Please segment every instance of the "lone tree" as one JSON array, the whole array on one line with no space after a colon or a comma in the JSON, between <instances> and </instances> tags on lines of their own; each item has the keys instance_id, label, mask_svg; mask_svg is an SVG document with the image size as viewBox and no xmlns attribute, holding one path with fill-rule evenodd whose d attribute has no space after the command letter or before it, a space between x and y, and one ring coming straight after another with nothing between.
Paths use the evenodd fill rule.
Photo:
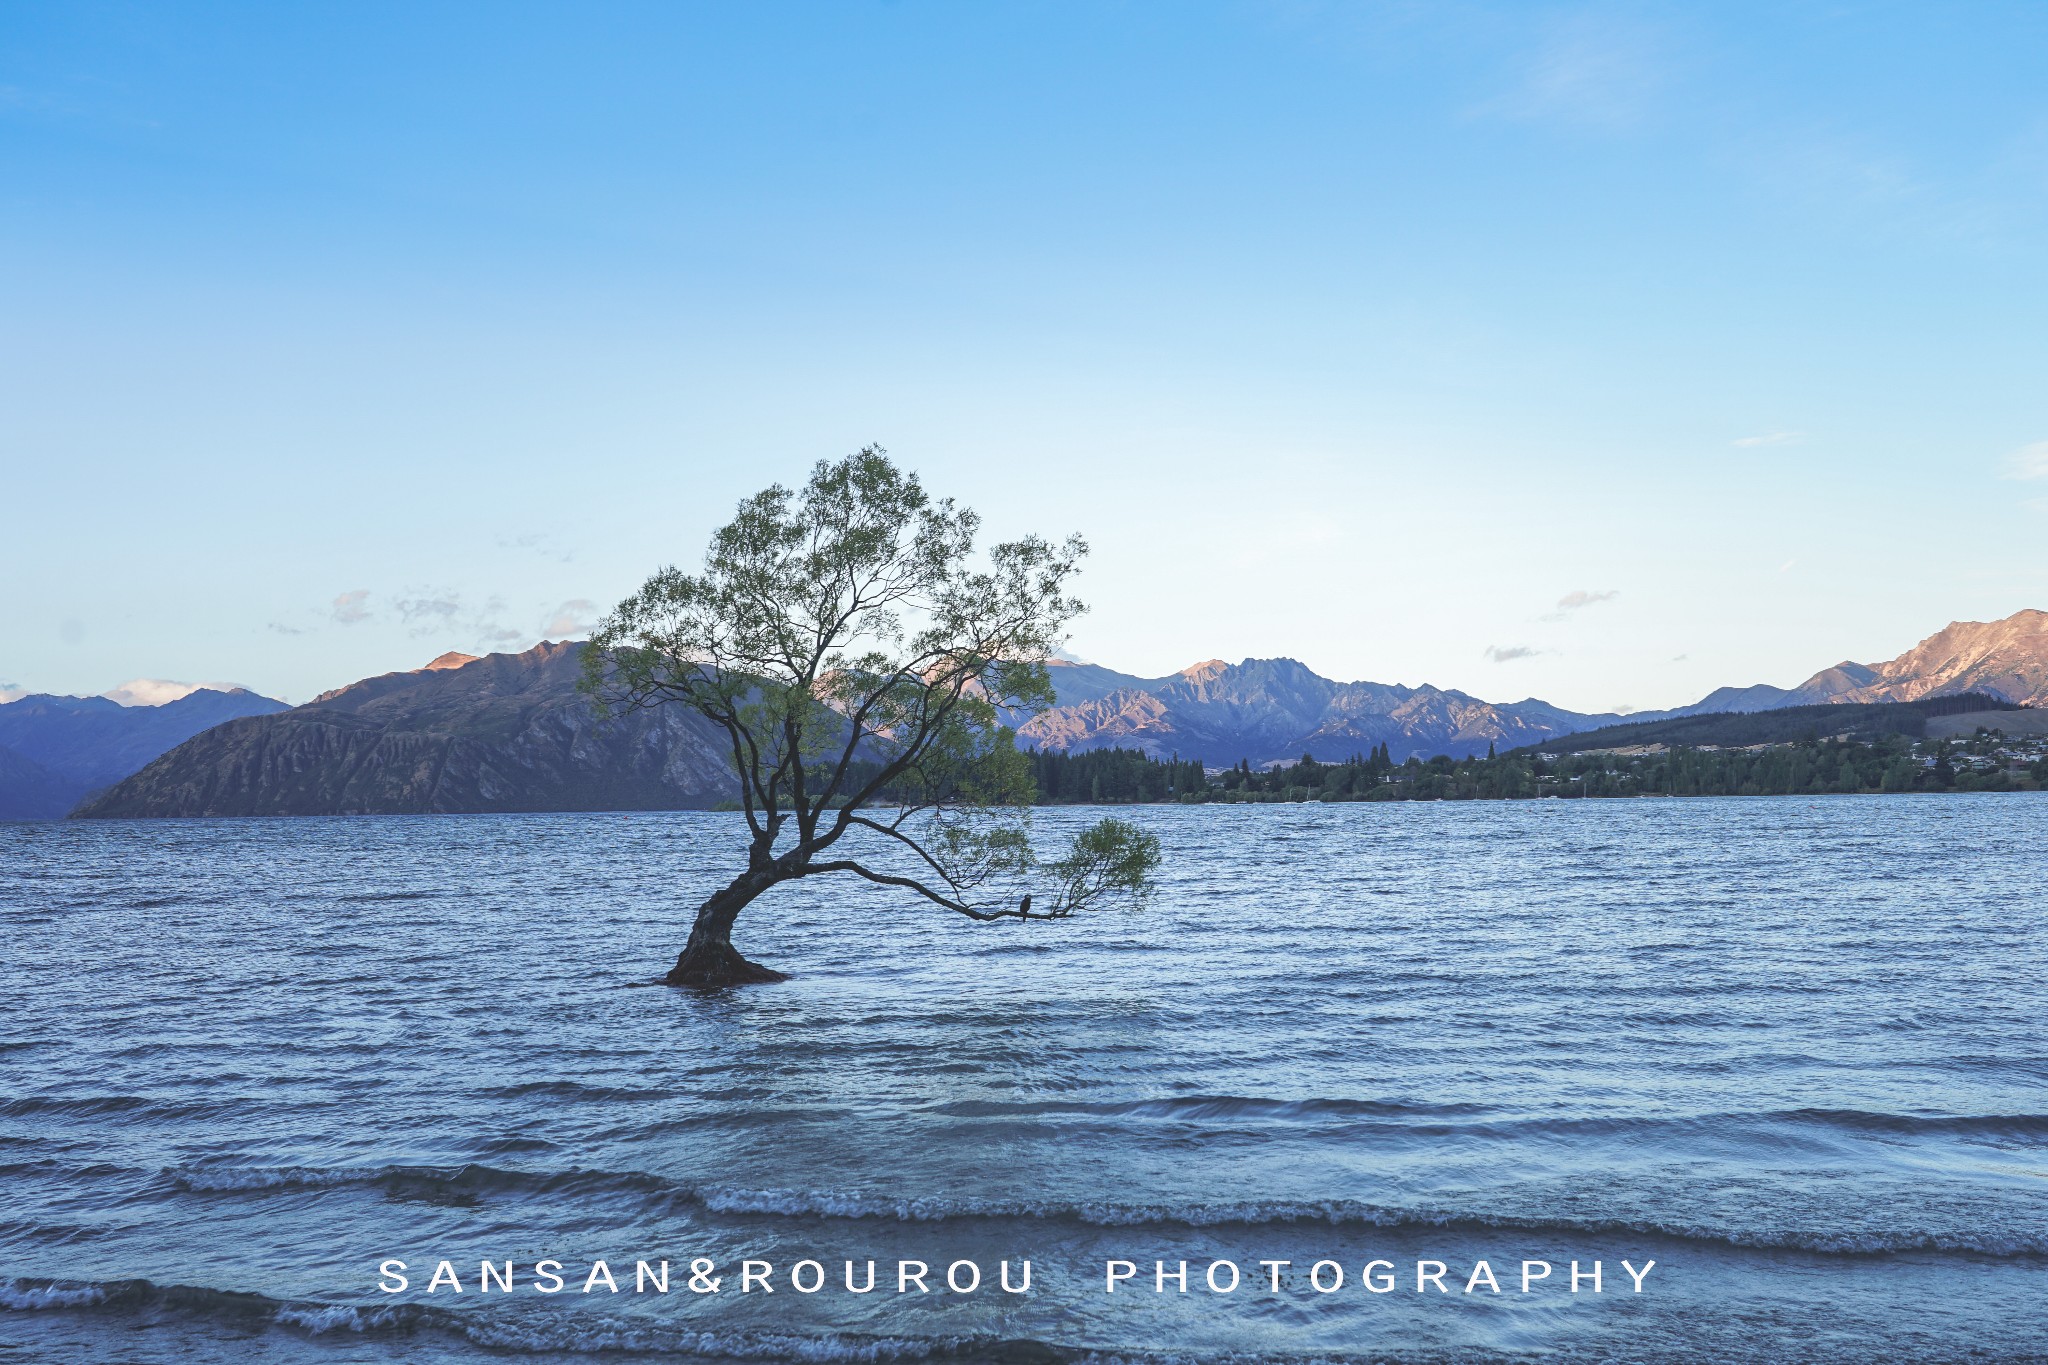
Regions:
<instances>
[{"instance_id":1,"label":"lone tree","mask_svg":"<svg viewBox=\"0 0 2048 1365\"><path fill-rule=\"evenodd\" d=\"M743 871L699 906L687 943L664 980L696 988L786 979L734 950L731 931L743 908L782 882L845 873L909 892L973 920L1062 918L1103 902L1143 900L1159 858L1157 839L1123 820L1105 819L1080 833L1062 857L1041 860L1029 835L1030 769L1005 721L1051 705L1054 696L1045 663L1080 606L1066 591L1086 546L1077 536L1058 546L1032 535L975 555L976 513L930 495L873 446L836 462L820 462L800 493L776 484L742 503L734 519L715 534L699 575L664 567L603 620L585 652L583 687L605 711L680 703L717 725L728 739L748 834Z\"/></svg>"}]
</instances>

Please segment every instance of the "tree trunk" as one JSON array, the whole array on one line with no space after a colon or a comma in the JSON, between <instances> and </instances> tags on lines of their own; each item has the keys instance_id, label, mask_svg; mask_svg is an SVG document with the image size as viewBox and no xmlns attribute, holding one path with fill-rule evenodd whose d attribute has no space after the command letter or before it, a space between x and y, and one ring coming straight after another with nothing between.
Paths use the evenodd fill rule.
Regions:
<instances>
[{"instance_id":1,"label":"tree trunk","mask_svg":"<svg viewBox=\"0 0 2048 1365\"><path fill-rule=\"evenodd\" d=\"M751 870L708 899L698 911L688 942L664 980L665 984L703 989L715 989L742 984L786 981L786 975L746 959L733 948L729 937L739 911L780 879Z\"/></svg>"}]
</instances>

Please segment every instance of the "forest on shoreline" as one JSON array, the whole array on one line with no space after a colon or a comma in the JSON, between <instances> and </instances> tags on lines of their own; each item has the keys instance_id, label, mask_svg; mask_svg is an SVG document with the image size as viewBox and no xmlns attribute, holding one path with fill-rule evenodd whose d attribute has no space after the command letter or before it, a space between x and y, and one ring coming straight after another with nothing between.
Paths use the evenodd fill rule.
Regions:
<instances>
[{"instance_id":1,"label":"forest on shoreline","mask_svg":"<svg viewBox=\"0 0 2048 1365\"><path fill-rule=\"evenodd\" d=\"M1629 749L1558 753L1528 749L1456 759L1445 756L1392 762L1385 745L1334 764L1305 755L1295 763L1255 770L1248 762L1214 772L1191 760L1154 758L1140 751L1113 748L1077 754L1029 751L1038 804L1220 803L1861 794L1948 791L2019 791L2048 789L2048 753L1981 730L1973 737L1928 742L1894 734L1867 740L1828 738L1734 748L1633 746Z\"/></svg>"}]
</instances>

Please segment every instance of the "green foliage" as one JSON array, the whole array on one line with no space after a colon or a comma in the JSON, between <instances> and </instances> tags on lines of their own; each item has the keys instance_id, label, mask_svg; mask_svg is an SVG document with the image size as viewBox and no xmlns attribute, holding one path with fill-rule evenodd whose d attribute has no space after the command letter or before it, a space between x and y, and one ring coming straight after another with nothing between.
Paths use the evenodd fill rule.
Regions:
<instances>
[{"instance_id":1,"label":"green foliage","mask_svg":"<svg viewBox=\"0 0 2048 1365\"><path fill-rule=\"evenodd\" d=\"M681 703L724 731L750 831L749 869L770 881L840 870L899 885L979 919L994 916L966 900L974 889L1036 868L1022 816L1036 795L1030 758L1018 752L1005 718L1042 709L1054 700L1045 662L1082 606L1067 590L1087 546L1076 536L1059 545L1031 535L976 552L977 514L925 492L917 478L871 447L836 462L820 462L800 491L775 485L741 503L735 518L715 534L699 574L663 567L604 620L584 655L584 689L604 711ZM853 830L889 842L914 858L917 876L880 871L848 856L840 841ZM1130 844L1112 842L1120 871L1080 879L1105 895L1134 895ZM1085 848L1081 842L1052 868L1055 878L1069 878Z\"/></svg>"},{"instance_id":2,"label":"green foliage","mask_svg":"<svg viewBox=\"0 0 2048 1365\"><path fill-rule=\"evenodd\" d=\"M1047 867L1058 887L1058 895L1046 913L1059 918L1105 898L1122 898L1144 904L1154 888L1152 874L1162 858L1158 838L1126 820L1107 818L1077 835L1071 854Z\"/></svg>"},{"instance_id":3,"label":"green foliage","mask_svg":"<svg viewBox=\"0 0 2048 1365\"><path fill-rule=\"evenodd\" d=\"M1205 774L1199 763L1155 759L1139 751L1108 748L1075 755L1034 751L1029 757L1040 804L1078 804L1509 799L1576 797L1890 793L1951 790L2030 790L2048 788L2048 759L2034 759L2016 771L1997 757L2005 742L1988 731L1966 740L1918 744L1894 730L1869 741L1806 738L1789 743L1666 749L1646 753L1517 751L1460 759L1441 756L1395 764L1385 743L1336 764L1305 755L1295 763L1257 770L1243 759L1233 768Z\"/></svg>"},{"instance_id":4,"label":"green foliage","mask_svg":"<svg viewBox=\"0 0 2048 1365\"><path fill-rule=\"evenodd\" d=\"M1337 800L1386 799L1393 794L1385 785L1397 770L1384 743L1365 754L1356 754L1340 764L1322 763L1305 753L1296 764L1265 770L1254 770L1247 761L1221 774L1213 800ZM1418 772L1434 771L1411 759Z\"/></svg>"},{"instance_id":5,"label":"green foliage","mask_svg":"<svg viewBox=\"0 0 2048 1365\"><path fill-rule=\"evenodd\" d=\"M1027 757L1040 804L1112 804L1173 801L1190 802L1207 799L1208 784L1200 761L1158 760L1140 751L1113 748L1072 755L1048 751L1034 751Z\"/></svg>"},{"instance_id":6,"label":"green foliage","mask_svg":"<svg viewBox=\"0 0 2048 1365\"><path fill-rule=\"evenodd\" d=\"M1592 751L1580 753L1520 750L1489 758L1410 760L1395 766L1383 747L1336 765L1305 758L1300 763L1257 772L1244 763L1218 776L1207 799L1220 801L1439 800L1664 796L1809 795L1956 790L1995 791L2048 787L2048 759L2015 773L2010 770L1998 737L1981 733L1970 740L1919 745L1896 732L1867 742L1831 739L1735 748L1678 748L1647 752Z\"/></svg>"}]
</instances>

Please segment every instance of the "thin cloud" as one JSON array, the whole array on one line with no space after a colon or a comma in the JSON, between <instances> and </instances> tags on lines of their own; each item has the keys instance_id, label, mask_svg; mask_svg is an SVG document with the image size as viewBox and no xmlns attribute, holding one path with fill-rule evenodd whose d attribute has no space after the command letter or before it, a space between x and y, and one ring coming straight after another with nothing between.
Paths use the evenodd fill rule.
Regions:
<instances>
[{"instance_id":1,"label":"thin cloud","mask_svg":"<svg viewBox=\"0 0 2048 1365\"><path fill-rule=\"evenodd\" d=\"M2027 445L2014 452L2006 458L2003 476L2008 479L2026 481L2048 479L2048 440Z\"/></svg>"},{"instance_id":2,"label":"thin cloud","mask_svg":"<svg viewBox=\"0 0 2048 1365\"><path fill-rule=\"evenodd\" d=\"M532 532L513 537L501 537L497 543L500 548L527 551L559 563L568 563L574 560L575 552L558 544L546 533Z\"/></svg>"},{"instance_id":3,"label":"thin cloud","mask_svg":"<svg viewBox=\"0 0 2048 1365\"><path fill-rule=\"evenodd\" d=\"M1580 15L1559 24L1531 53L1517 88L1481 106L1476 113L1518 120L1546 121L1607 130L1625 129L1640 122L1666 81L1667 73L1656 36L1643 26L1619 23L1614 16Z\"/></svg>"},{"instance_id":4,"label":"thin cloud","mask_svg":"<svg viewBox=\"0 0 2048 1365\"><path fill-rule=\"evenodd\" d=\"M366 606L369 590L359 589L340 593L331 604L331 618L334 622L345 626L360 623L371 615Z\"/></svg>"},{"instance_id":5,"label":"thin cloud","mask_svg":"<svg viewBox=\"0 0 2048 1365\"><path fill-rule=\"evenodd\" d=\"M411 628L409 632L413 637L422 637L451 627L462 608L459 595L451 593L439 596L418 596L400 599L395 604L402 619Z\"/></svg>"},{"instance_id":6,"label":"thin cloud","mask_svg":"<svg viewBox=\"0 0 2048 1365\"><path fill-rule=\"evenodd\" d=\"M1981 248L2014 242L2026 226L2009 197L1986 191L1988 186L2027 178L1996 162L1917 164L1894 146L1825 131L1806 133L1780 129L1744 154L1760 185L1791 208L1831 221L1862 236L1905 237Z\"/></svg>"},{"instance_id":7,"label":"thin cloud","mask_svg":"<svg viewBox=\"0 0 2048 1365\"><path fill-rule=\"evenodd\" d=\"M17 700L29 694L26 688L14 683L0 684L0 704L6 704Z\"/></svg>"},{"instance_id":8,"label":"thin cloud","mask_svg":"<svg viewBox=\"0 0 2048 1365\"><path fill-rule=\"evenodd\" d=\"M1769 433L1742 437L1730 442L1735 448L1755 448L1794 444L1804 439L1804 433L1793 431L1779 431Z\"/></svg>"},{"instance_id":9,"label":"thin cloud","mask_svg":"<svg viewBox=\"0 0 2048 1365\"><path fill-rule=\"evenodd\" d=\"M1488 646L1483 656L1496 663L1502 663L1535 656L1543 651L1527 646L1514 646L1510 647Z\"/></svg>"},{"instance_id":10,"label":"thin cloud","mask_svg":"<svg viewBox=\"0 0 2048 1365\"><path fill-rule=\"evenodd\" d=\"M1560 598L1556 604L1556 609L1537 618L1545 622L1555 622L1565 620L1568 614L1602 602L1612 600L1620 595L1618 590L1601 590L1597 591L1575 590Z\"/></svg>"},{"instance_id":11,"label":"thin cloud","mask_svg":"<svg viewBox=\"0 0 2048 1365\"><path fill-rule=\"evenodd\" d=\"M506 611L506 602L500 597L493 594L471 618L469 625L479 646L488 649L492 646L513 645L529 638L525 632L507 627L498 618Z\"/></svg>"},{"instance_id":12,"label":"thin cloud","mask_svg":"<svg viewBox=\"0 0 2048 1365\"><path fill-rule=\"evenodd\" d=\"M586 599L573 599L562 603L550 614L542 625L540 632L543 638L559 638L588 635L594 628L598 617L598 609L593 601Z\"/></svg>"},{"instance_id":13,"label":"thin cloud","mask_svg":"<svg viewBox=\"0 0 2048 1365\"><path fill-rule=\"evenodd\" d=\"M451 588L413 588L392 604L412 638L435 637L487 652L530 645L536 638L531 631L506 624L507 615L525 615L510 610L504 597L493 595L478 604ZM551 627L564 618L579 620L595 612L592 603L574 598L543 617Z\"/></svg>"}]
</instances>

